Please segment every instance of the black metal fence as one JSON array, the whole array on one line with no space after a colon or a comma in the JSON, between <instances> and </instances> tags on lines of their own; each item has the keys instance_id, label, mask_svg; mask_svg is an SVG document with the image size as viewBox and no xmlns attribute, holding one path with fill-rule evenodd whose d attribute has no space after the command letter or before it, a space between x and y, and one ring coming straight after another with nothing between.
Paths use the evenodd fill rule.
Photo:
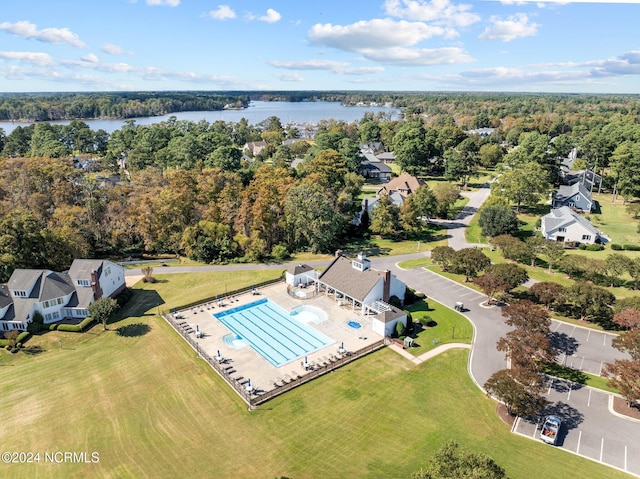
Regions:
<instances>
[{"instance_id":1,"label":"black metal fence","mask_svg":"<svg viewBox=\"0 0 640 479\"><path fill-rule=\"evenodd\" d=\"M201 358L207 362L239 395L251 408L264 403L282 394L352 362L389 344L386 338L369 345L319 366L303 375L293 378L288 382L278 386L274 385L274 389L268 391L256 390L249 392L243 383L235 379L228 373L229 369L228 365L219 362L201 349L197 341L186 332L170 314L163 313L163 318L188 342Z\"/></svg>"},{"instance_id":2,"label":"black metal fence","mask_svg":"<svg viewBox=\"0 0 640 479\"><path fill-rule=\"evenodd\" d=\"M176 307L175 310L179 311L187 309L207 303L214 302L218 299L237 295L257 290L260 288L275 284L284 281L284 277L280 277L273 279L269 280L249 286L227 292L223 295L218 294L218 295L206 298L190 303Z\"/></svg>"}]
</instances>

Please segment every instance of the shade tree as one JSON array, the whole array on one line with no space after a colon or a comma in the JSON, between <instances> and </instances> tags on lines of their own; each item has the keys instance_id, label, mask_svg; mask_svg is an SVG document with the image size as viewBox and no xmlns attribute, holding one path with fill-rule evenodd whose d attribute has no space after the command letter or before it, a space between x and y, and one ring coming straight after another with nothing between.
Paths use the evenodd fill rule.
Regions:
<instances>
[{"instance_id":1,"label":"shade tree","mask_svg":"<svg viewBox=\"0 0 640 479\"><path fill-rule=\"evenodd\" d=\"M468 282L472 278L477 277L479 273L489 266L491 263L490 259L480 250L475 248L465 248L455 252L453 256L453 262L452 266L455 271L465 275L465 282Z\"/></svg>"},{"instance_id":2,"label":"shade tree","mask_svg":"<svg viewBox=\"0 0 640 479\"><path fill-rule=\"evenodd\" d=\"M479 214L478 223L484 236L493 237L503 235L511 235L517 232L519 227L519 222L516 214L511 208L500 205L491 205L481 209Z\"/></svg>"}]
</instances>

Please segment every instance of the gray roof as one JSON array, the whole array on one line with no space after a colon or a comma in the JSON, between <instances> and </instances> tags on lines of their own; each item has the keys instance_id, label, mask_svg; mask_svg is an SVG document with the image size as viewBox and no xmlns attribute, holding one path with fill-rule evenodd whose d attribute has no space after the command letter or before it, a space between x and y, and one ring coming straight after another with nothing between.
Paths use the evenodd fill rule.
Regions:
<instances>
[{"instance_id":1,"label":"gray roof","mask_svg":"<svg viewBox=\"0 0 640 479\"><path fill-rule=\"evenodd\" d=\"M600 234L596 227L585 218L576 213L568 207L564 206L563 207L552 209L550 213L542 217L542 220L545 224L545 230L548 231L552 230L575 221L581 225L595 236L599 236Z\"/></svg>"},{"instance_id":2,"label":"gray roof","mask_svg":"<svg viewBox=\"0 0 640 479\"><path fill-rule=\"evenodd\" d=\"M558 190L554 194L554 198L560 201L563 201L572 197L579 193L588 200L592 201L591 193L589 191L582 183L576 183L570 186L564 185L559 186Z\"/></svg>"},{"instance_id":3,"label":"gray roof","mask_svg":"<svg viewBox=\"0 0 640 479\"><path fill-rule=\"evenodd\" d=\"M383 277L382 273L371 269L360 272L352 267L352 260L344 256L338 256L319 277L320 281L350 297L362 302L367 295Z\"/></svg>"},{"instance_id":4,"label":"gray roof","mask_svg":"<svg viewBox=\"0 0 640 479\"><path fill-rule=\"evenodd\" d=\"M382 161L387 160L395 160L395 156L394 152L384 152L377 155L376 156L378 159Z\"/></svg>"},{"instance_id":5,"label":"gray roof","mask_svg":"<svg viewBox=\"0 0 640 479\"><path fill-rule=\"evenodd\" d=\"M48 270L36 269L32 270L26 269L15 269L8 282L8 287L12 290L25 291L30 288L33 284L41 278L42 274L48 272Z\"/></svg>"},{"instance_id":6,"label":"gray roof","mask_svg":"<svg viewBox=\"0 0 640 479\"><path fill-rule=\"evenodd\" d=\"M394 308L392 306L391 310L384 311L375 315L376 318L385 323L391 322L401 317L406 316L406 312L400 309Z\"/></svg>"},{"instance_id":7,"label":"gray roof","mask_svg":"<svg viewBox=\"0 0 640 479\"><path fill-rule=\"evenodd\" d=\"M90 279L93 271L97 272L99 277L105 260L83 259L75 259L72 264L70 270L69 268L68 274L74 281L78 279Z\"/></svg>"},{"instance_id":8,"label":"gray roof","mask_svg":"<svg viewBox=\"0 0 640 479\"><path fill-rule=\"evenodd\" d=\"M13 301L8 288L4 285L0 285L0 308L3 308L12 303L12 301Z\"/></svg>"},{"instance_id":9,"label":"gray roof","mask_svg":"<svg viewBox=\"0 0 640 479\"><path fill-rule=\"evenodd\" d=\"M361 166L362 170L371 171L376 171L384 173L391 173L392 169L384 163L378 161L374 162L369 161L365 160L361 162Z\"/></svg>"},{"instance_id":10,"label":"gray roof","mask_svg":"<svg viewBox=\"0 0 640 479\"><path fill-rule=\"evenodd\" d=\"M288 272L294 275L305 273L314 269L314 268L306 264L298 264L288 268L287 271Z\"/></svg>"},{"instance_id":11,"label":"gray roof","mask_svg":"<svg viewBox=\"0 0 640 479\"><path fill-rule=\"evenodd\" d=\"M69 275L62 273L50 272L43 276L43 281L41 281L41 288L39 292L38 299L40 301L44 301L68 295L75 291L72 280Z\"/></svg>"}]
</instances>

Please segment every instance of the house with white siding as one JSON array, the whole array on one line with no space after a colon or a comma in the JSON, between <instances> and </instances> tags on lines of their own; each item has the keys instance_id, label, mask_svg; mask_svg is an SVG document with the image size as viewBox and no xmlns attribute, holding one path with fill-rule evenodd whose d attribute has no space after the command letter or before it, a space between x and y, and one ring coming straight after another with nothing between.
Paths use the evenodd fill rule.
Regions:
<instances>
[{"instance_id":1,"label":"house with white siding","mask_svg":"<svg viewBox=\"0 0 640 479\"><path fill-rule=\"evenodd\" d=\"M567 206L552 209L550 213L542 217L541 222L541 234L548 240L563 242L572 242L590 244L607 240L606 236L597 229L594 225Z\"/></svg>"},{"instance_id":2,"label":"house with white siding","mask_svg":"<svg viewBox=\"0 0 640 479\"><path fill-rule=\"evenodd\" d=\"M50 324L64 319L75 318L83 319L89 316L88 307L95 301L103 297L115 297L125 289L125 271L123 267L106 260L92 260L80 259L74 261L69 272L60 273L49 270L35 269L15 269L6 286L0 287L0 332L13 330L13 329L25 331L36 313L42 315L44 324Z\"/></svg>"}]
</instances>

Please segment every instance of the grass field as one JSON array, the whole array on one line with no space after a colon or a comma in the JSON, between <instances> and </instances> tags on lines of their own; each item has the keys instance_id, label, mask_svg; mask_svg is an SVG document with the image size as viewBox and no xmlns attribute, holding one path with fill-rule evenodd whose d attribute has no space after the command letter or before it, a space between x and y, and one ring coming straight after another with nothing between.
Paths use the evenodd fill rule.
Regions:
<instances>
[{"instance_id":1,"label":"grass field","mask_svg":"<svg viewBox=\"0 0 640 479\"><path fill-rule=\"evenodd\" d=\"M417 323L422 318L428 316L435 322L430 326L421 328L416 337L413 348L407 349L411 354L418 356L442 344L451 343L465 343L470 344L473 337L473 327L467 319L452 309L448 308L434 300L430 299L425 301L421 300L405 308L411 312L413 320Z\"/></svg>"},{"instance_id":2,"label":"grass field","mask_svg":"<svg viewBox=\"0 0 640 479\"><path fill-rule=\"evenodd\" d=\"M51 332L42 337L43 352L28 357L0 352L0 367L6 372L0 385L0 431L5 445L16 451L97 451L100 461L95 464L30 464L3 466L2 478L175 478L293 477L298 478L387 477L409 477L447 440L454 439L467 449L491 455L513 478L565 477L618 478L629 477L612 469L510 433L495 413L496 403L485 396L472 382L466 370L468 351L451 351L416 367L389 349L382 350L284 395L249 413L244 402L195 354L165 322L154 315L158 300L169 308L188 301L189 288L200 282L207 291L215 291L231 280L218 272L192 280L182 275L159 276L161 283L143 285L125 311L133 316L111 325L108 332L95 327L87 334ZM130 325L140 334L127 336L117 333Z\"/></svg>"},{"instance_id":3,"label":"grass field","mask_svg":"<svg viewBox=\"0 0 640 479\"><path fill-rule=\"evenodd\" d=\"M600 213L593 213L588 215L591 222L604 233L611 238L611 243L624 244L640 244L640 235L637 230L640 219L635 219L627 212L620 197L612 204L610 194L593 194L593 199L598 202L600 209Z\"/></svg>"}]
</instances>

